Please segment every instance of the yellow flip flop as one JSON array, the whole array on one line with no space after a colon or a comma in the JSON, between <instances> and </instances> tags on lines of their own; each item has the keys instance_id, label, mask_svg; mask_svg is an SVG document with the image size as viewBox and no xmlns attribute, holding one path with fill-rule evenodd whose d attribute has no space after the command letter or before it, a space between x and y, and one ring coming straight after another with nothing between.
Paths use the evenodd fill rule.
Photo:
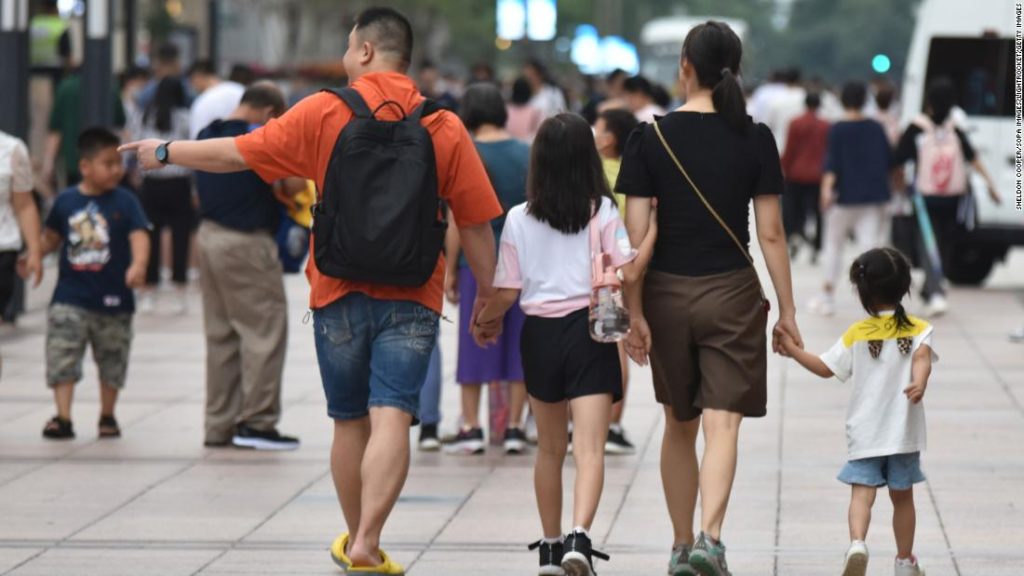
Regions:
<instances>
[{"instance_id":1,"label":"yellow flip flop","mask_svg":"<svg viewBox=\"0 0 1024 576\"><path fill-rule=\"evenodd\" d=\"M347 547L350 536L347 532L340 535L333 543L331 547L331 552L332 560L347 574L381 574L389 576L405 576L404 568L399 564L391 559L383 550L378 550L382 560L380 565L369 567L354 567L351 560L347 555L345 551Z\"/></svg>"},{"instance_id":2,"label":"yellow flip flop","mask_svg":"<svg viewBox=\"0 0 1024 576\"><path fill-rule=\"evenodd\" d=\"M337 537L332 544L330 551L332 559L337 566L347 573L352 566L352 562L346 554L346 550L350 536L349 532L345 532Z\"/></svg>"}]
</instances>

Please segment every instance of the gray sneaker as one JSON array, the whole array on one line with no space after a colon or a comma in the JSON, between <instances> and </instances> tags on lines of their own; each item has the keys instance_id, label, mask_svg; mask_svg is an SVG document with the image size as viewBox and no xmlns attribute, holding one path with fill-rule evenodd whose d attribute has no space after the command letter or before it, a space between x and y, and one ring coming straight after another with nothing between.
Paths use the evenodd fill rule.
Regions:
<instances>
[{"instance_id":1,"label":"gray sneaker","mask_svg":"<svg viewBox=\"0 0 1024 576\"><path fill-rule=\"evenodd\" d=\"M668 576L698 576L689 563L689 558L692 551L691 545L685 543L673 548L671 555L668 571Z\"/></svg>"},{"instance_id":2,"label":"gray sneaker","mask_svg":"<svg viewBox=\"0 0 1024 576\"><path fill-rule=\"evenodd\" d=\"M711 537L706 535L702 532L697 539L689 558L689 563L700 576L731 576L727 566L725 555L726 549L722 542L715 543Z\"/></svg>"}]
</instances>

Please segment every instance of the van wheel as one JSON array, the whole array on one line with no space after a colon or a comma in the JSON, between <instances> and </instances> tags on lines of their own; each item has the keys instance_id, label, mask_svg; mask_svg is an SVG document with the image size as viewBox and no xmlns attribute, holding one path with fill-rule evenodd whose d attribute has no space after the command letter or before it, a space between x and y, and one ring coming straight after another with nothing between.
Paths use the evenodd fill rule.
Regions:
<instances>
[{"instance_id":1,"label":"van wheel","mask_svg":"<svg viewBox=\"0 0 1024 576\"><path fill-rule=\"evenodd\" d=\"M991 272L997 257L997 251L994 247L984 244L960 242L955 246L949 262L949 269L945 271L948 280L957 285L970 286L980 286Z\"/></svg>"}]
</instances>

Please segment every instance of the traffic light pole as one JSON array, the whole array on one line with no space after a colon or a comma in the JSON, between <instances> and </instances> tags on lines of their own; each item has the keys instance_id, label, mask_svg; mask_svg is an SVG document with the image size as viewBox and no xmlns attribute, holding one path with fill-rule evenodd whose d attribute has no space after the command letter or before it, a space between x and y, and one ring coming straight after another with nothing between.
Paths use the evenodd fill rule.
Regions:
<instances>
[{"instance_id":1,"label":"traffic light pole","mask_svg":"<svg viewBox=\"0 0 1024 576\"><path fill-rule=\"evenodd\" d=\"M29 36L28 32L29 18L29 0L0 0L0 86L4 86L0 91L0 130L13 135L27 141L29 125Z\"/></svg>"}]
</instances>

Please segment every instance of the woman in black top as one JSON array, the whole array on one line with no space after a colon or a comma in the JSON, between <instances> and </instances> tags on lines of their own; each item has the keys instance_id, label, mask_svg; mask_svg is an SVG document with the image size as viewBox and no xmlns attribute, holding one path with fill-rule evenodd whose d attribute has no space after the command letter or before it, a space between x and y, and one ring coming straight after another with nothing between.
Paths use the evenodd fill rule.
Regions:
<instances>
[{"instance_id":1,"label":"woman in black top","mask_svg":"<svg viewBox=\"0 0 1024 576\"><path fill-rule=\"evenodd\" d=\"M745 416L758 417L766 414L767 312L756 273L748 259L749 205L753 198L758 236L776 292L780 317L774 329L773 348L779 352L779 337L784 332L801 342L796 324L788 255L778 200L784 186L778 153L771 131L762 124L755 125L746 114L743 94L737 78L742 52L740 39L725 23L711 21L694 28L684 41L680 73L688 103L657 121L661 136L652 125L642 125L630 136L616 190L627 195L627 228L635 243L645 236L654 198L657 206L658 239L642 291L627 285L627 298L633 323L627 347L635 360L645 362L649 351L658 402L664 404L666 420L661 463L664 489L675 532L670 574L689 574L691 564L703 574L728 574L720 532L735 473L739 425ZM735 237L715 219L663 145L661 134L686 172ZM699 480L702 505L701 535L694 541L693 522ZM698 466L695 445L702 419L707 443L701 470Z\"/></svg>"}]
</instances>

